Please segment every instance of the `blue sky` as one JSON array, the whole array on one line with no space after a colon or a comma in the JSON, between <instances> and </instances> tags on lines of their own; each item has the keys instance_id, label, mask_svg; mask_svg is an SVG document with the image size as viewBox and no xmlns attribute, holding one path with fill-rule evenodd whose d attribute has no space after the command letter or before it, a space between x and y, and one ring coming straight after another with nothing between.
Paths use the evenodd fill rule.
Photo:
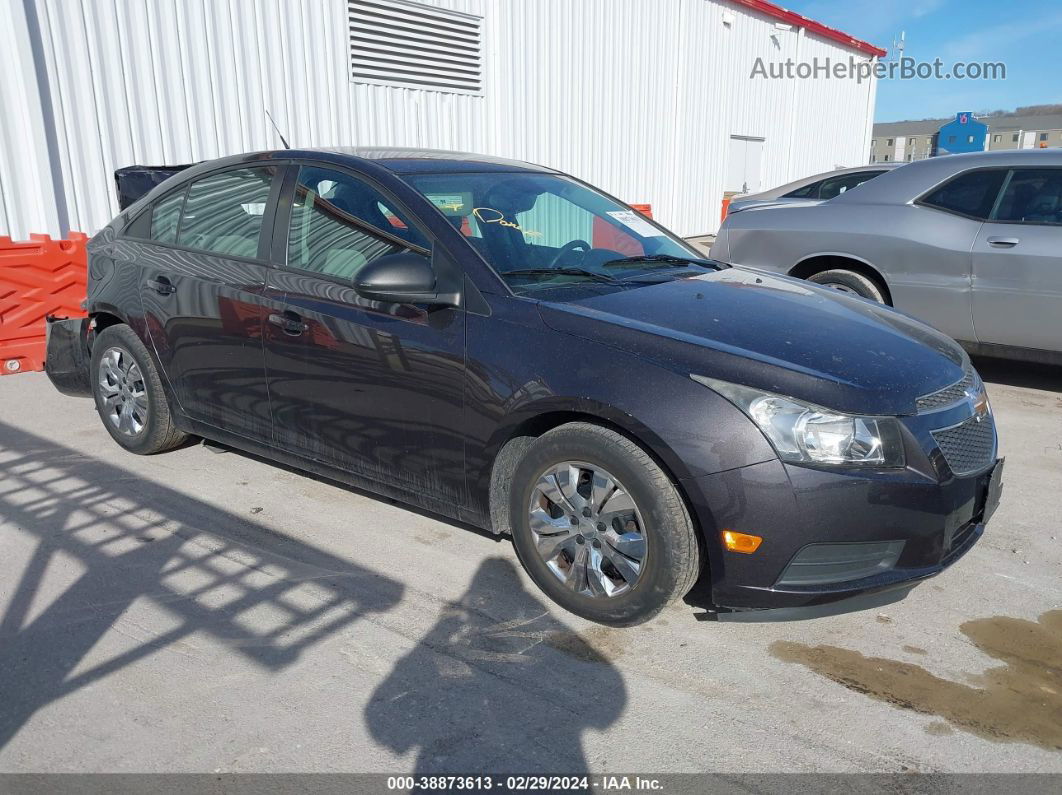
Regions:
<instances>
[{"instance_id":1,"label":"blue sky","mask_svg":"<svg viewBox=\"0 0 1062 795\"><path fill-rule=\"evenodd\" d=\"M1008 2L981 0L773 0L783 6L889 50L889 58L893 55L893 41L903 29L906 33L906 55L927 62L939 56L947 68L956 61L1003 61L1007 68L1006 80L881 80L878 86L876 121L892 121L912 118L949 117L957 111L1009 110L1024 105L1062 102L1062 4L1055 0L1012 0Z\"/></svg>"}]
</instances>

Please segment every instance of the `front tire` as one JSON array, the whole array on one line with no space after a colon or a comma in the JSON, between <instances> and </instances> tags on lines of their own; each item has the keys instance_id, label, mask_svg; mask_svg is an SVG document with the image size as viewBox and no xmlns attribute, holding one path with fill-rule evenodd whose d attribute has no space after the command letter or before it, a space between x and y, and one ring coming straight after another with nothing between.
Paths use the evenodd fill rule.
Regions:
<instances>
[{"instance_id":1,"label":"front tire","mask_svg":"<svg viewBox=\"0 0 1062 795\"><path fill-rule=\"evenodd\" d=\"M585 619L612 626L630 626L647 621L691 589L700 571L700 552L694 525L673 482L641 447L613 430L582 422L563 425L542 435L531 444L514 470L510 498L510 516L514 547L528 574L554 602Z\"/></svg>"},{"instance_id":2,"label":"front tire","mask_svg":"<svg viewBox=\"0 0 1062 795\"><path fill-rule=\"evenodd\" d=\"M846 269L831 269L809 276L808 281L845 293L858 295L863 298L883 304L887 303L884 290L876 281L862 274Z\"/></svg>"},{"instance_id":3,"label":"front tire","mask_svg":"<svg viewBox=\"0 0 1062 795\"><path fill-rule=\"evenodd\" d=\"M114 325L105 329L97 335L93 343L90 370L95 404L104 426L113 439L126 450L141 455L153 454L175 448L186 440L188 436L175 427L158 372L145 346L127 325Z\"/></svg>"}]
</instances>

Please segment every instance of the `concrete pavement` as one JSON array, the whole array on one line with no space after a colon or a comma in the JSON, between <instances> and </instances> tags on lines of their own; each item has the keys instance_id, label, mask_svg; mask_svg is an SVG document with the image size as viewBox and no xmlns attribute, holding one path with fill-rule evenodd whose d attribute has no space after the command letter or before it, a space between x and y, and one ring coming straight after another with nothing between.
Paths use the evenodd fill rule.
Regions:
<instances>
[{"instance_id":1,"label":"concrete pavement","mask_svg":"<svg viewBox=\"0 0 1062 795\"><path fill-rule=\"evenodd\" d=\"M895 605L868 612L794 623L732 624L696 620L697 609L680 602L649 625L618 631L583 622L549 604L520 570L509 542L235 452L217 453L199 444L148 459L126 454L107 437L89 400L63 397L39 373L0 378L0 771L474 772L927 771L1062 771L1062 649L1062 372L1031 366L982 363L1008 459L1004 501L981 543L960 563Z\"/></svg>"}]
</instances>

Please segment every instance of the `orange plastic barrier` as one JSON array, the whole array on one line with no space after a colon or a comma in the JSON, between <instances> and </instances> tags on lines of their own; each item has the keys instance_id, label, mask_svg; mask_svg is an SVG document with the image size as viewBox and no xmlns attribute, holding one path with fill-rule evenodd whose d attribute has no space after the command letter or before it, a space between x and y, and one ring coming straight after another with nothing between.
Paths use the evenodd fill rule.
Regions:
<instances>
[{"instance_id":1,"label":"orange plastic barrier","mask_svg":"<svg viewBox=\"0 0 1062 795\"><path fill-rule=\"evenodd\" d=\"M44 369L46 338L46 316L81 317L86 315L81 305L86 296L87 257L86 252L87 234L72 232L69 240L52 240L48 235L31 235L29 242L14 242L8 237L0 237L0 376Z\"/></svg>"}]
</instances>

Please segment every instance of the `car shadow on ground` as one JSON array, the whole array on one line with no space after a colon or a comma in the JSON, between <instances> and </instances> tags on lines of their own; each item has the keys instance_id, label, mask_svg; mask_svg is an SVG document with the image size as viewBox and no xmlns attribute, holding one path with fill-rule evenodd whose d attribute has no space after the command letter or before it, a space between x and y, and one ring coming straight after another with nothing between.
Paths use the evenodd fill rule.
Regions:
<instances>
[{"instance_id":1,"label":"car shadow on ground","mask_svg":"<svg viewBox=\"0 0 1062 795\"><path fill-rule=\"evenodd\" d=\"M495 772L579 776L590 773L580 737L586 729L605 730L622 714L628 698L622 676L603 651L615 630L599 626L588 633L601 641L599 649L552 617L541 601L523 588L515 566L507 559L489 558L481 564L463 597L445 606L434 626L377 687L365 711L365 721L375 741L399 754L417 752L413 776Z\"/></svg>"},{"instance_id":2,"label":"car shadow on ground","mask_svg":"<svg viewBox=\"0 0 1062 795\"><path fill-rule=\"evenodd\" d=\"M984 381L989 383L1058 392L1062 392L1062 366L980 357L973 357L974 365Z\"/></svg>"},{"instance_id":3,"label":"car shadow on ground","mask_svg":"<svg viewBox=\"0 0 1062 795\"><path fill-rule=\"evenodd\" d=\"M1 749L39 709L195 633L205 633L268 671L282 670L318 641L346 629L363 616L396 607L403 594L402 584L266 527L72 449L0 422L0 518L5 524L4 553L27 558L19 581L5 584L6 608L0 620L0 743ZM171 617L165 630L106 660L90 652L135 601L147 598ZM70 580L64 590L54 588L56 572ZM252 610L269 613L271 621L249 619Z\"/></svg>"}]
</instances>

